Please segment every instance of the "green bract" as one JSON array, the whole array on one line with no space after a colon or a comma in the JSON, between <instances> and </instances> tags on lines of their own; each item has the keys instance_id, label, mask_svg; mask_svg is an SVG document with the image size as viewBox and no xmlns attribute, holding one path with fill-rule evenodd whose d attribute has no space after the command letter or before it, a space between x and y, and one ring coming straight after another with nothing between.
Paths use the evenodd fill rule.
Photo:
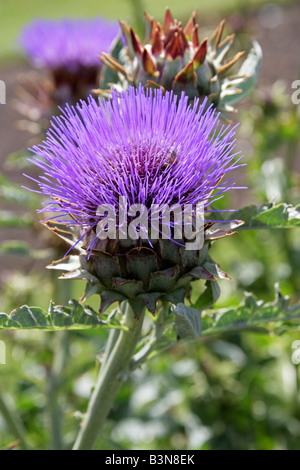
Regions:
<instances>
[{"instance_id":1,"label":"green bract","mask_svg":"<svg viewBox=\"0 0 300 470\"><path fill-rule=\"evenodd\" d=\"M80 252L79 256L73 256L69 258L69 262L62 260L57 261L48 266L52 269L58 269L68 271L60 277L66 279L87 279L87 286L82 300L86 300L90 295L99 294L101 298L100 313L104 312L110 305L117 301L129 300L136 315L145 307L154 315L156 310L156 305L158 300L166 301L176 305L183 302L185 297L189 295L192 281L201 279L215 282L217 278L224 279L228 278L227 274L209 257L209 247L214 240L228 236L234 233L234 229L239 226L242 222L231 222L227 224L207 224L205 228L205 241L203 247L199 250L186 250L185 247L171 240L153 240L153 248L141 245L141 240L97 240L89 257L85 251L94 235L90 234L75 246ZM75 241L72 235L47 222L46 226L73 246Z\"/></svg>"}]
</instances>

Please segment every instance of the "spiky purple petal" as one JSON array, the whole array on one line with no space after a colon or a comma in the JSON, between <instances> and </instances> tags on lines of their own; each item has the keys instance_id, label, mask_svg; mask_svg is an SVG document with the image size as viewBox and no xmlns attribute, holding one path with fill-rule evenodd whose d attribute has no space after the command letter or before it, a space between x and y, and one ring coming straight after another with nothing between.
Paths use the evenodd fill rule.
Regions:
<instances>
[{"instance_id":1,"label":"spiky purple petal","mask_svg":"<svg viewBox=\"0 0 300 470\"><path fill-rule=\"evenodd\" d=\"M96 211L101 204L110 204L117 208L120 196L125 196L129 206L136 203L145 204L149 209L152 204L182 205L202 203L206 208L234 186L233 177L226 178L227 173L241 166L235 149L235 127L222 125L213 107L205 109L206 100L200 105L196 99L192 107L188 103L188 97L182 94L180 98L168 92L163 94L161 90L146 91L142 87L120 94L113 92L111 100L95 100L90 96L87 103L82 101L74 107L67 105L60 116L54 118L44 143L31 149L37 155L30 160L45 172L37 181L41 193L53 199L40 211L53 212L61 222L87 229L96 226L99 220Z\"/></svg>"}]
</instances>

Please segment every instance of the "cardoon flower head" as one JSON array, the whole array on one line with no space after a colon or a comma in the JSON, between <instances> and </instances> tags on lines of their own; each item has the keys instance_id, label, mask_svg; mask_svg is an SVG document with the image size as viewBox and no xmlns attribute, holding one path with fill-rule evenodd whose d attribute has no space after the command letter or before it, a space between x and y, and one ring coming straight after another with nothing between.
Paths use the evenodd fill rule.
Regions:
<instances>
[{"instance_id":1,"label":"cardoon flower head","mask_svg":"<svg viewBox=\"0 0 300 470\"><path fill-rule=\"evenodd\" d=\"M206 208L226 191L234 186L233 178L226 179L227 174L238 166L233 152L235 143L234 136L235 128L219 124L218 117L212 106L204 113L205 103L198 106L197 100L192 108L188 104L188 98L183 94L179 99L171 93L164 94L160 91L143 91L141 86L137 91L133 88L119 95L114 91L112 100L97 101L92 98L73 107L67 105L61 116L55 117L46 139L41 146L33 149L38 156L31 161L44 170L47 176L42 178L39 184L41 192L51 197L54 202L45 207L47 211L58 212L64 223L68 223L68 215L72 214L72 224L91 228L97 224L97 207L103 204L110 204L117 207L120 195L126 197L128 205L143 204L148 207L152 204L195 204L201 201Z\"/></svg>"},{"instance_id":2,"label":"cardoon flower head","mask_svg":"<svg viewBox=\"0 0 300 470\"><path fill-rule=\"evenodd\" d=\"M222 39L225 28L225 19L220 23L210 38L200 36L196 10L193 13L185 26L173 17L168 7L162 24L145 12L146 23L145 28L146 33L144 39L140 39L132 27L121 21L120 23L125 41L120 51L120 43L109 55L104 51L101 57L104 67L101 74L99 94L105 96L110 94L112 76L105 71L106 66L114 72L115 78L112 86L119 90L127 90L129 86L139 86L139 84L170 90L179 95L184 91L189 97L191 101L196 97L201 99L208 98L207 104L213 103L221 111L232 111L234 104L244 98L254 84L259 69L261 57L261 49L258 43L254 42L250 53L239 69L235 68L244 54L244 50L230 57L230 49L234 42L234 33Z\"/></svg>"},{"instance_id":3,"label":"cardoon flower head","mask_svg":"<svg viewBox=\"0 0 300 470\"><path fill-rule=\"evenodd\" d=\"M118 24L99 18L91 20L73 19L64 19L59 21L51 20L37 20L24 28L19 41L35 67L42 68L42 72L36 71L23 75L20 79L20 85L16 91L18 98L15 102L15 107L26 119L18 123L20 128L28 130L33 133L38 133L45 131L49 126L49 119L56 112L57 106L64 106L66 102L74 104L80 99L85 99L97 85L101 68L101 63L98 57L101 52L108 52L111 45L118 32Z\"/></svg>"},{"instance_id":4,"label":"cardoon flower head","mask_svg":"<svg viewBox=\"0 0 300 470\"><path fill-rule=\"evenodd\" d=\"M140 297L144 302L147 294L148 308L153 310L156 299L176 290L178 299L185 295L187 287L193 278L212 279L221 272L208 257L208 243L195 252L187 252L181 244L165 239L121 240L120 233L124 229L120 221L116 222L117 235L115 240L99 239L96 228L104 215L98 212L98 207L106 204L118 209L120 198L124 198L129 208L134 204L141 204L149 211L153 204L184 205L201 203L206 210L227 191L234 187L233 177L227 174L241 165L234 152L235 127L220 125L218 115L211 106L205 111L206 101L200 104L196 99L193 106L188 105L188 97L183 94L179 98L171 93L163 94L162 90L150 91L140 87L121 94L113 92L111 101L96 101L92 98L73 107L67 106L60 117L55 117L43 145L32 148L36 155L30 160L45 172L38 181L40 192L52 199L43 210L54 214L53 218L60 222L80 229L80 242L90 255L84 262L84 269L98 279L105 296L112 292L108 300L102 298L104 306L123 297ZM211 224L206 224L205 231L207 240L212 240ZM216 223L216 232L220 232L220 226ZM210 270L204 263L211 263Z\"/></svg>"},{"instance_id":5,"label":"cardoon flower head","mask_svg":"<svg viewBox=\"0 0 300 470\"><path fill-rule=\"evenodd\" d=\"M118 26L114 23L100 18L90 20L78 19L64 19L59 21L42 19L36 20L31 25L25 26L21 34L20 41L25 51L36 66L52 69L66 68L71 72L77 71L81 67L99 67L99 61L97 57L101 52L108 52L112 42L118 32Z\"/></svg>"}]
</instances>

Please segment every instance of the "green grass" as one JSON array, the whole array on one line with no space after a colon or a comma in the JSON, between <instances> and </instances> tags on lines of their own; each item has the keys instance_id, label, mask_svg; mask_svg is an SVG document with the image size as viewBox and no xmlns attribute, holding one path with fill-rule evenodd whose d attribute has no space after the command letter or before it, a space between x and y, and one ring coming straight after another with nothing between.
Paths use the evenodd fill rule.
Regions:
<instances>
[{"instance_id":1,"label":"green grass","mask_svg":"<svg viewBox=\"0 0 300 470\"><path fill-rule=\"evenodd\" d=\"M141 9L147 11L151 14L160 19L163 17L165 6L167 3L171 7L173 14L180 18L185 19L193 9L198 8L200 21L202 16L206 18L210 15L218 15L225 14L231 11L244 11L267 2L266 0L226 0L226 2L219 0L211 0L207 1L201 0L166 0L165 4L162 0L112 0L108 1L92 0L53 0L49 1L33 0L1 0L0 11L0 61L6 60L15 59L18 53L17 39L23 25L29 22L34 18L39 17L57 18L69 16L78 17L92 17L98 15L113 19L127 19L134 22L137 18ZM287 3L289 0L277 0L277 3ZM141 8L136 7L140 4Z\"/></svg>"}]
</instances>

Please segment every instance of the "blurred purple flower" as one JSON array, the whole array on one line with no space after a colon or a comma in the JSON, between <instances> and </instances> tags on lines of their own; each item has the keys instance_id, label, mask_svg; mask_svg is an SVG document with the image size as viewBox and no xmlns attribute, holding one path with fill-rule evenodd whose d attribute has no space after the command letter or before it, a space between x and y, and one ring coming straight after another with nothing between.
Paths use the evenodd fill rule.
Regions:
<instances>
[{"instance_id":1,"label":"blurred purple flower","mask_svg":"<svg viewBox=\"0 0 300 470\"><path fill-rule=\"evenodd\" d=\"M181 205L203 203L205 209L235 185L232 177L226 178L227 173L241 166L239 154L234 152L235 142L235 126L220 124L219 116L212 106L206 109L206 98L201 105L196 99L193 106L188 105L188 97L183 94L179 98L168 92L146 90L141 87L121 94L113 92L111 100L96 101L89 96L88 103L82 101L74 107L67 106L60 117L55 117L42 145L33 147L34 156L30 161L42 169L44 173L37 181L41 193L53 200L40 211L57 213L54 217L65 223L89 230L98 224L97 208L102 204L110 204L117 209L120 195L125 197L129 206L136 203L144 204L148 209L153 204Z\"/></svg>"},{"instance_id":2,"label":"blurred purple flower","mask_svg":"<svg viewBox=\"0 0 300 470\"><path fill-rule=\"evenodd\" d=\"M23 28L20 38L20 43L27 54L36 66L45 67L52 69L66 68L71 72L76 72L79 67L91 67L95 66L100 67L100 62L98 55L102 52L108 52L113 40L118 33L119 29L118 25L114 22L108 21L102 18L94 19L66 19L58 20L38 19Z\"/></svg>"}]
</instances>

